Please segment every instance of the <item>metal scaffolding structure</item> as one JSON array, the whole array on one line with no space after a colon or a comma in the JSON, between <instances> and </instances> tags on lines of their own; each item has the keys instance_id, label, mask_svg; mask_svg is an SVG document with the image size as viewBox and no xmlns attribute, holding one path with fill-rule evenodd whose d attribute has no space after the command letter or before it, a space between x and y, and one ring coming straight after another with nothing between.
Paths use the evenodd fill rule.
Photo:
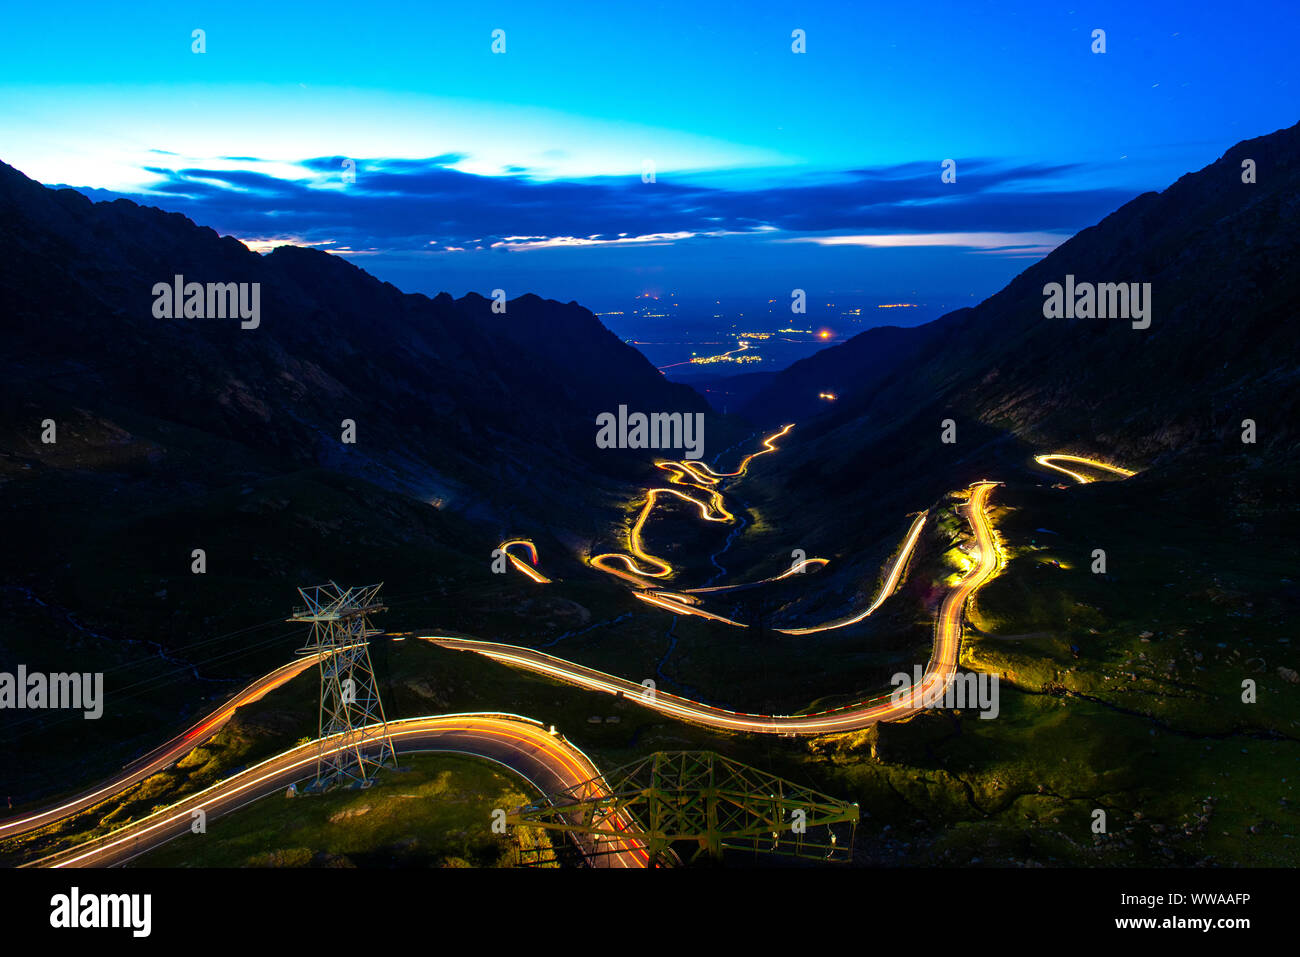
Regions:
<instances>
[{"instance_id":1,"label":"metal scaffolding structure","mask_svg":"<svg viewBox=\"0 0 1300 957\"><path fill-rule=\"evenodd\" d=\"M320 655L320 709L317 775L312 788L321 790L335 783L354 783L367 788L380 768L397 764L369 653L369 638L383 631L371 626L368 616L387 610L377 597L383 583L344 589L332 581L327 584L298 589L306 605L295 607L290 622L310 622L312 626L310 641L296 653Z\"/></svg>"},{"instance_id":2,"label":"metal scaffolding structure","mask_svg":"<svg viewBox=\"0 0 1300 957\"><path fill-rule=\"evenodd\" d=\"M670 864L678 859L672 845L691 842L697 846L692 859L706 853L718 860L726 849L837 862L850 861L859 812L858 804L838 800L712 752L657 752L615 771L522 806L507 817L512 823L585 836L584 844L640 841L654 864ZM832 825L844 825L838 835Z\"/></svg>"}]
</instances>

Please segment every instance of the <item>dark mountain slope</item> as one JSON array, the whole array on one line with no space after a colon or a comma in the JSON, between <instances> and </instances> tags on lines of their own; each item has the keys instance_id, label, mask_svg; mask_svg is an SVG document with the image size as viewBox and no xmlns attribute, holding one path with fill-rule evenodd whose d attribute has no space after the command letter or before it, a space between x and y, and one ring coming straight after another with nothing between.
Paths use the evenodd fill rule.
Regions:
<instances>
[{"instance_id":1,"label":"dark mountain slope","mask_svg":"<svg viewBox=\"0 0 1300 957\"><path fill-rule=\"evenodd\" d=\"M529 594L490 570L491 550L505 536L536 535L552 570L564 560L549 531L592 537L621 515L608 505L624 477L640 480L652 470L647 452L596 449L595 416L624 404L637 411L709 411L694 390L671 383L581 306L519 295L497 316L484 298L407 295L338 257L290 246L262 256L179 215L121 200L95 204L74 190L50 190L0 163L0 520L9 546L0 551L0 661L67 671L70 648L83 668L123 668L119 682L142 688L127 726L97 728L112 757L201 706L203 696L283 662L303 636L277 619L293 605L294 587L333 578L346 584L383 580L395 605L380 624L483 628L482 607L510 609ZM245 330L238 319L157 319L153 288L179 274L188 282L260 283L260 324ZM712 415L706 437L723 448L735 437ZM356 444L341 442L344 419L355 422ZM206 572L192 572L191 552L206 553ZM57 442L42 442L45 420L55 423ZM533 611L536 621L549 621L544 597ZM236 633L258 621L270 632Z\"/></svg>"},{"instance_id":2,"label":"dark mountain slope","mask_svg":"<svg viewBox=\"0 0 1300 957\"><path fill-rule=\"evenodd\" d=\"M617 454L594 455L594 416L624 403L634 409L707 410L693 390L671 384L581 307L524 296L509 303L506 315L492 315L485 299L406 295L340 259L316 251L284 246L264 258L181 217L121 200L96 206L72 190L50 192L7 167L0 170L0 236L8 253L0 264L0 286L6 290L7 382L44 381L74 404L91 405L102 399L223 437L295 465L322 464L355 469L383 483L419 492L462 486L490 498L492 476L512 461L573 460L617 472ZM242 330L236 320L161 320L152 316L153 286L180 273L188 281L261 283L261 326ZM357 422L357 445L339 446L340 422L347 417Z\"/></svg>"},{"instance_id":3,"label":"dark mountain slope","mask_svg":"<svg viewBox=\"0 0 1300 957\"><path fill-rule=\"evenodd\" d=\"M801 362L780 374L747 408L748 415L769 423L808 409L808 392L828 387L841 393L841 402L826 414L827 428L858 420L906 417L911 409L936 404L1043 445L1080 447L1110 452L1141 464L1238 431L1243 417L1259 422L1261 449L1289 458L1297 447L1297 369L1300 364L1300 328L1292 321L1300 301L1300 125L1236 145L1210 167L1184 177L1163 192L1142 194L1095 226L1081 232L980 305L912 330L874 329ZM1138 330L1122 319L1048 319L1043 316L1044 284L1063 281L1069 273L1079 282L1151 282L1154 315L1149 329ZM1242 160L1255 159L1259 182L1242 183Z\"/></svg>"}]
</instances>

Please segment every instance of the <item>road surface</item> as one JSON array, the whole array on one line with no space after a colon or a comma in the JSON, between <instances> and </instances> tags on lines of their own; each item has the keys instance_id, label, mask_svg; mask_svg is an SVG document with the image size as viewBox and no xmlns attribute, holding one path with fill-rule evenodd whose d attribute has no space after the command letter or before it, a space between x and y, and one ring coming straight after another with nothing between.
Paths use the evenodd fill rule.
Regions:
<instances>
[{"instance_id":1,"label":"road surface","mask_svg":"<svg viewBox=\"0 0 1300 957\"><path fill-rule=\"evenodd\" d=\"M396 752L453 752L490 760L516 773L542 794L552 794L600 777L600 772L580 749L545 730L538 722L512 715L468 714L405 719L388 723ZM261 798L283 792L291 784L315 776L319 742L313 741L282 753L157 812L92 841L42 859L28 866L61 867L102 867L119 865L190 831L194 810L203 810L209 822ZM648 855L638 843L620 840L612 830L602 841L611 853L592 857L596 866L645 867ZM592 851L592 839L584 837L584 853ZM484 829L491 827L489 811L485 808ZM592 796L604 793L598 786Z\"/></svg>"}]
</instances>

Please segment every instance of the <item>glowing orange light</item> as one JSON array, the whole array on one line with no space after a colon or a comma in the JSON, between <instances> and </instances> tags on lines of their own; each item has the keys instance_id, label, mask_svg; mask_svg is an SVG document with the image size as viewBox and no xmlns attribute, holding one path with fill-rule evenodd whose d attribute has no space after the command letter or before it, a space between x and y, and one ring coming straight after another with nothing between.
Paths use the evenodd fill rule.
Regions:
<instances>
[{"instance_id":1,"label":"glowing orange light","mask_svg":"<svg viewBox=\"0 0 1300 957\"><path fill-rule=\"evenodd\" d=\"M527 549L533 566L538 565L538 557L536 547L530 540L518 539L501 543L499 548L506 556L515 568L536 583L550 583L551 580L513 555L508 553L511 547L520 546Z\"/></svg>"},{"instance_id":2,"label":"glowing orange light","mask_svg":"<svg viewBox=\"0 0 1300 957\"><path fill-rule=\"evenodd\" d=\"M1082 485L1095 480L1090 477L1054 463L1061 461L1082 465L1095 469L1107 471L1126 478L1133 476L1135 472L1121 467L1112 465L1090 458L1061 453L1037 455L1034 461L1047 468L1053 469L1074 479Z\"/></svg>"},{"instance_id":3,"label":"glowing orange light","mask_svg":"<svg viewBox=\"0 0 1300 957\"><path fill-rule=\"evenodd\" d=\"M750 732L810 734L842 732L866 727L879 721L899 720L930 706L926 702L953 680L957 666L965 607L972 594L1001 567L1000 551L987 514L987 499L995 483L975 483L965 508L978 548L978 564L947 593L940 607L931 659L920 685L903 693L894 692L828 710L796 715L763 715L731 711L663 692L649 698L632 681L568 662L531 649L445 636L426 636L444 645L478 652L499 661L559 679L564 682L609 693L623 693L629 702L709 727ZM648 591L635 594L641 600L677 614L695 614L744 628L743 624L712 615L683 602L681 593ZM903 551L909 552L926 520L924 512L915 521ZM896 561L881 594L895 586L905 561ZM848 624L839 621L828 627L786 630L786 634L800 634Z\"/></svg>"}]
</instances>

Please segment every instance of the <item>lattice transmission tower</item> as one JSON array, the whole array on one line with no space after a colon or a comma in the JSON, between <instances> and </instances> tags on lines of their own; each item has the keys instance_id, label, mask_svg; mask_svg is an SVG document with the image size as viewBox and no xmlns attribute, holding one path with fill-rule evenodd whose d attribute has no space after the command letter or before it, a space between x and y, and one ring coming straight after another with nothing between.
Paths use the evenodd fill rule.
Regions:
<instances>
[{"instance_id":1,"label":"lattice transmission tower","mask_svg":"<svg viewBox=\"0 0 1300 957\"><path fill-rule=\"evenodd\" d=\"M368 616L387 610L377 597L383 583L345 589L333 583L297 589L307 604L295 608L289 621L312 623L310 642L296 652L301 655L320 655L320 711L317 774L313 789L323 789L335 783L355 783L368 788L379 768L397 764L369 653L369 637L383 632L370 624Z\"/></svg>"},{"instance_id":2,"label":"lattice transmission tower","mask_svg":"<svg viewBox=\"0 0 1300 957\"><path fill-rule=\"evenodd\" d=\"M632 842L642 847L652 864L672 864L681 859L673 848L694 845L696 854L721 858L725 850L839 862L851 861L859 812L858 804L839 800L712 752L657 752L616 770L515 809L506 818L511 823L574 835L589 863ZM546 863L547 850L539 846L524 863Z\"/></svg>"}]
</instances>

